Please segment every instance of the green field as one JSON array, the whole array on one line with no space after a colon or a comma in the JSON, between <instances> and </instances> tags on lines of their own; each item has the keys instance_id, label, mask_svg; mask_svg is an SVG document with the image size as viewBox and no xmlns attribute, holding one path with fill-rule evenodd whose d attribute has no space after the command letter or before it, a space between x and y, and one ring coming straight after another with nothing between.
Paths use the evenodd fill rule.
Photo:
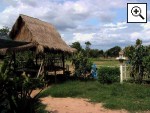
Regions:
<instances>
[{"instance_id":1,"label":"green field","mask_svg":"<svg viewBox=\"0 0 150 113\"><path fill-rule=\"evenodd\" d=\"M119 61L118 61L114 58L110 58L106 59L102 58L90 58L91 61L97 65L97 67L109 67L107 66L114 67L118 67L119 65ZM71 62L70 61L66 61L66 65L67 64L71 66Z\"/></svg>"},{"instance_id":2,"label":"green field","mask_svg":"<svg viewBox=\"0 0 150 113\"><path fill-rule=\"evenodd\" d=\"M128 84L111 84L113 85L100 84L99 82L95 81L89 81L85 82L77 81L70 81L65 83L57 85L54 85L43 92L42 92L40 96L43 97L52 95L50 96L55 97L64 97L83 98L87 98L92 102L99 102L103 103L103 106L110 109L123 109L127 110L131 112L137 112L146 111L150 110L150 85L146 85Z\"/></svg>"},{"instance_id":3,"label":"green field","mask_svg":"<svg viewBox=\"0 0 150 113\"><path fill-rule=\"evenodd\" d=\"M105 67L110 66L111 67L112 66L116 67L117 66L118 68L119 64L119 61L118 61L114 59L113 60L107 59L101 59L97 60L92 60L94 64L95 63L98 67L103 67L107 66Z\"/></svg>"}]
</instances>

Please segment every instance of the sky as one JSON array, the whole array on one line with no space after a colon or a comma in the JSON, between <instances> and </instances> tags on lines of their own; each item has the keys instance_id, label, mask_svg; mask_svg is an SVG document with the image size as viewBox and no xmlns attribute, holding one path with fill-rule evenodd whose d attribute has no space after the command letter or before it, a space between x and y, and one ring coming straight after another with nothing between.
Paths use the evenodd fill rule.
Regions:
<instances>
[{"instance_id":1,"label":"sky","mask_svg":"<svg viewBox=\"0 0 150 113\"><path fill-rule=\"evenodd\" d=\"M79 41L84 48L86 41L90 41L92 45L91 44L91 48L97 49L101 49L105 50L115 46L119 46L123 47L135 44L136 39L138 38L142 40L144 45L150 45L150 0L0 0L0 28L7 25L11 29L16 20L20 14L27 15L45 21L54 25L60 34L63 40L70 46L73 42ZM147 17L147 23L127 23L127 3L147 3L148 16Z\"/></svg>"}]
</instances>

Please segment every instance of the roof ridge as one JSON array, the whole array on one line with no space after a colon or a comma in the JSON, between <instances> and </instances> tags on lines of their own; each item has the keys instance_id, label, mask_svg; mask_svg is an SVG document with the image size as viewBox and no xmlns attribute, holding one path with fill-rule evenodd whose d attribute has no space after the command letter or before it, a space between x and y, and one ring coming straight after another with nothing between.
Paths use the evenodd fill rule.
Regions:
<instances>
[{"instance_id":1,"label":"roof ridge","mask_svg":"<svg viewBox=\"0 0 150 113\"><path fill-rule=\"evenodd\" d=\"M37 18L29 16L24 14L20 14L19 16L23 18L23 16L25 16L29 18L35 19L44 23L52 25L53 28L55 28L54 25L48 22L46 22Z\"/></svg>"}]
</instances>

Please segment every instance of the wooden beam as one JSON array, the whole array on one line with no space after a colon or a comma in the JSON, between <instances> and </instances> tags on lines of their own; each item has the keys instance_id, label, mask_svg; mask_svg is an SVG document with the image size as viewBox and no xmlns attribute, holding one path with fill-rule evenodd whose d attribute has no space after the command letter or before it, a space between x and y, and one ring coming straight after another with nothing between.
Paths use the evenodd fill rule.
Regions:
<instances>
[{"instance_id":1,"label":"wooden beam","mask_svg":"<svg viewBox=\"0 0 150 113\"><path fill-rule=\"evenodd\" d=\"M38 78L41 73L42 75L42 72L40 72L44 70L42 70L43 64L44 61L42 61L38 72L37 77Z\"/></svg>"}]
</instances>

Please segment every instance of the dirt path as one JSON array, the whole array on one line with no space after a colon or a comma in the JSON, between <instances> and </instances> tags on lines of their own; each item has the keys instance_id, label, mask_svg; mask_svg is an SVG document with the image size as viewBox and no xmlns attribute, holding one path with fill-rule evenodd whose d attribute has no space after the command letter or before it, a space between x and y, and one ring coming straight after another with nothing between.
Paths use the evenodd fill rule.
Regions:
<instances>
[{"instance_id":1,"label":"dirt path","mask_svg":"<svg viewBox=\"0 0 150 113\"><path fill-rule=\"evenodd\" d=\"M96 103L98 104L87 102L89 101L85 99L73 98L58 98L48 97L44 97L46 98L41 98L41 102L46 105L46 110L50 112L51 113L128 113L127 111L123 110L113 110L105 109L104 106L103 108L101 103Z\"/></svg>"}]
</instances>

